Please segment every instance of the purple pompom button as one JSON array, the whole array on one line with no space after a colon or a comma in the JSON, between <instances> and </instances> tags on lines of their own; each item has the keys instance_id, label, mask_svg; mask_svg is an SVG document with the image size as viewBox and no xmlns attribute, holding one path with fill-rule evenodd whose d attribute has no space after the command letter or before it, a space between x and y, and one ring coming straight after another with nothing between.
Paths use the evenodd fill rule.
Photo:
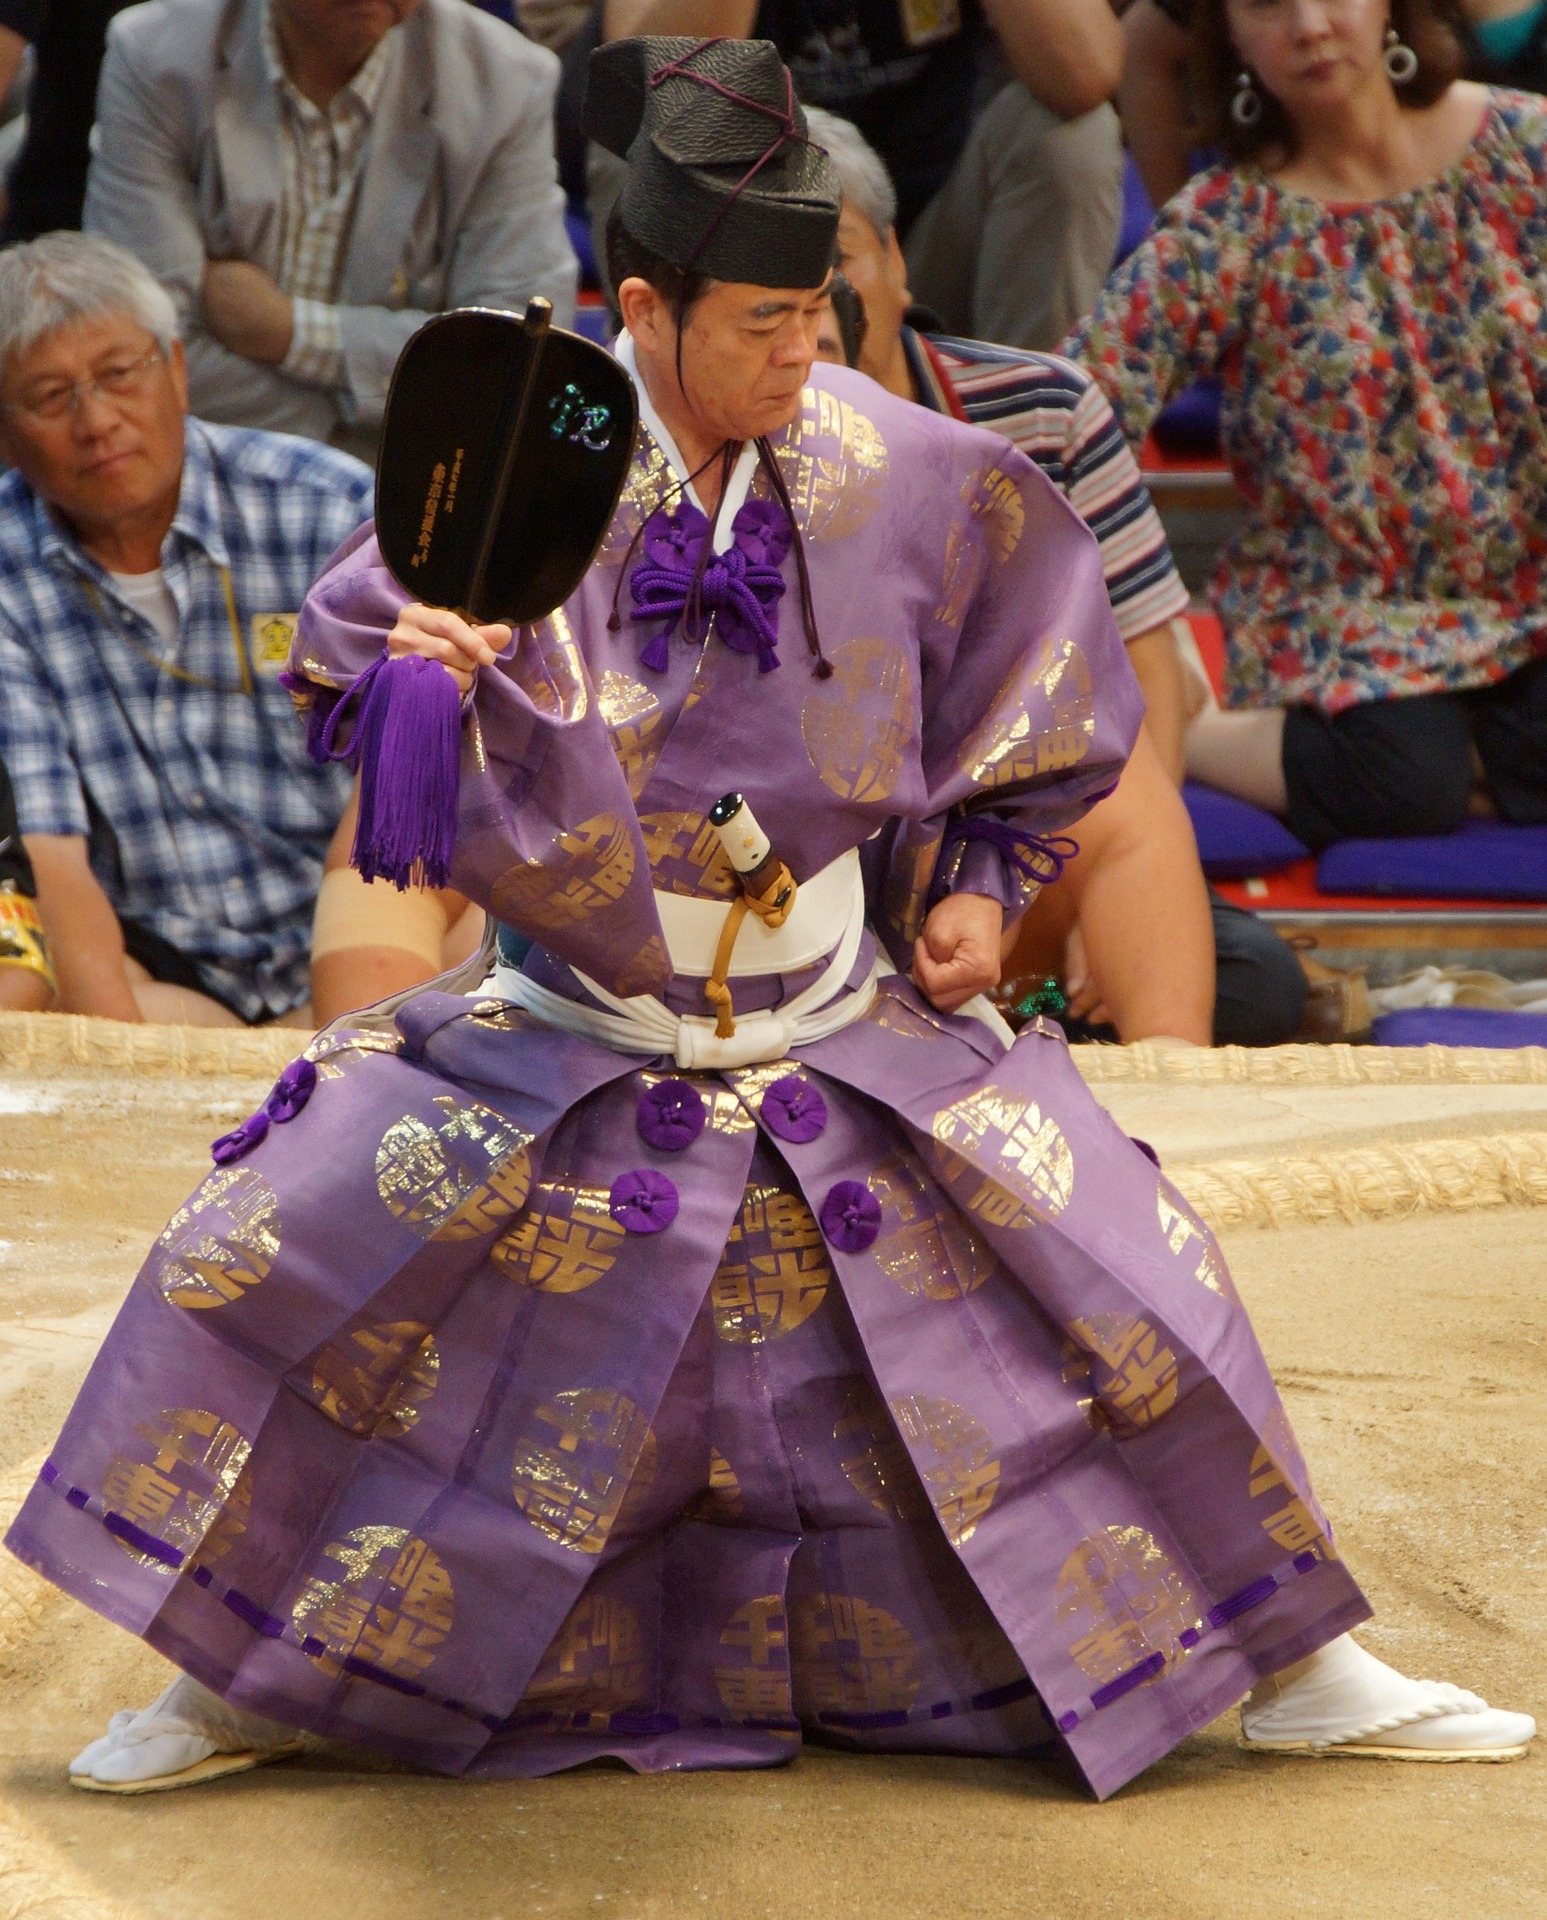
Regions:
<instances>
[{"instance_id":1,"label":"purple pompom button","mask_svg":"<svg viewBox=\"0 0 1547 1920\"><path fill-rule=\"evenodd\" d=\"M680 1152L692 1144L703 1130L707 1116L704 1101L694 1086L682 1078L668 1078L647 1089L639 1096L636 1118L638 1132L648 1146L663 1152Z\"/></svg>"},{"instance_id":2,"label":"purple pompom button","mask_svg":"<svg viewBox=\"0 0 1547 1920\"><path fill-rule=\"evenodd\" d=\"M678 1189L672 1180L657 1170L642 1167L623 1174L612 1185L609 1196L609 1207L613 1218L629 1233L652 1234L664 1231L676 1217L679 1206Z\"/></svg>"},{"instance_id":3,"label":"purple pompom button","mask_svg":"<svg viewBox=\"0 0 1547 1920\"><path fill-rule=\"evenodd\" d=\"M820 1209L820 1224L827 1241L841 1252L858 1253L868 1248L877 1238L882 1216L881 1204L867 1186L857 1181L840 1181L830 1189Z\"/></svg>"},{"instance_id":4,"label":"purple pompom button","mask_svg":"<svg viewBox=\"0 0 1547 1920\"><path fill-rule=\"evenodd\" d=\"M771 1084L765 1091L760 1106L760 1115L768 1130L776 1137L791 1144L805 1144L817 1139L826 1127L828 1117L826 1103L820 1091L799 1075L787 1075Z\"/></svg>"},{"instance_id":5,"label":"purple pompom button","mask_svg":"<svg viewBox=\"0 0 1547 1920\"><path fill-rule=\"evenodd\" d=\"M290 1063L281 1074L265 1104L270 1119L277 1124L287 1123L303 1110L316 1086L318 1077L316 1065L310 1060L302 1057Z\"/></svg>"},{"instance_id":6,"label":"purple pompom button","mask_svg":"<svg viewBox=\"0 0 1547 1920\"><path fill-rule=\"evenodd\" d=\"M227 1165L239 1160L261 1143L270 1130L270 1117L265 1109L261 1108L236 1128L217 1139L211 1146L212 1159L216 1165Z\"/></svg>"}]
</instances>

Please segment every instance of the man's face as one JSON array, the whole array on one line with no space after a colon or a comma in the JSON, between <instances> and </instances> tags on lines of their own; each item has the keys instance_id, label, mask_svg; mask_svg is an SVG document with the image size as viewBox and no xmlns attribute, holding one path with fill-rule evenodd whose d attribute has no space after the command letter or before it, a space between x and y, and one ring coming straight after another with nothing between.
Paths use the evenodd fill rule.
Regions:
<instances>
[{"instance_id":1,"label":"man's face","mask_svg":"<svg viewBox=\"0 0 1547 1920\"><path fill-rule=\"evenodd\" d=\"M837 240L840 268L853 286L864 307L868 329L859 360L860 370L881 379L897 340L911 301L904 259L893 228L884 237L847 201L840 217Z\"/></svg>"},{"instance_id":2,"label":"man's face","mask_svg":"<svg viewBox=\"0 0 1547 1920\"><path fill-rule=\"evenodd\" d=\"M778 290L744 283L716 282L690 310L683 330L681 362L686 402L706 438L746 441L782 430L795 419L816 352L820 326L831 309L826 283L819 289ZM670 391L676 384L676 337L667 302L655 294L644 329L629 322L639 348L650 354Z\"/></svg>"},{"instance_id":3,"label":"man's face","mask_svg":"<svg viewBox=\"0 0 1547 1920\"><path fill-rule=\"evenodd\" d=\"M364 58L392 28L418 10L423 0L274 0L282 29L343 58Z\"/></svg>"},{"instance_id":4,"label":"man's face","mask_svg":"<svg viewBox=\"0 0 1547 1920\"><path fill-rule=\"evenodd\" d=\"M127 314L107 313L70 321L9 362L0 377L0 452L70 524L92 532L131 522L181 488L187 396L185 364L180 343L164 355L152 335Z\"/></svg>"}]
</instances>

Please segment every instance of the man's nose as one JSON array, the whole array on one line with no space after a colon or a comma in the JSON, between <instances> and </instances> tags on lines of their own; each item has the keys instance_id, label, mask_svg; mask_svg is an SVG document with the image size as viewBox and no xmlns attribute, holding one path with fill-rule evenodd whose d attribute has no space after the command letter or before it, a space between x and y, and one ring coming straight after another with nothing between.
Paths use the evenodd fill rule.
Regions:
<instances>
[{"instance_id":1,"label":"man's nose","mask_svg":"<svg viewBox=\"0 0 1547 1920\"><path fill-rule=\"evenodd\" d=\"M111 404L93 384L84 384L76 389L72 397L71 425L76 438L92 440L111 428L118 416Z\"/></svg>"}]
</instances>

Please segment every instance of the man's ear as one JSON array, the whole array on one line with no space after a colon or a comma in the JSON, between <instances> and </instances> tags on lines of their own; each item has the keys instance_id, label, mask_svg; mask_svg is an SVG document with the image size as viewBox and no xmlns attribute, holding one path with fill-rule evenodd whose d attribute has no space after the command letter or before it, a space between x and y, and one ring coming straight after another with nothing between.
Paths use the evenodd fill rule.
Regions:
<instances>
[{"instance_id":1,"label":"man's ear","mask_svg":"<svg viewBox=\"0 0 1547 1920\"><path fill-rule=\"evenodd\" d=\"M906 261L902 251L895 226L887 228L885 246L887 273L897 291L907 305L912 303L911 291L908 286Z\"/></svg>"},{"instance_id":2,"label":"man's ear","mask_svg":"<svg viewBox=\"0 0 1547 1920\"><path fill-rule=\"evenodd\" d=\"M637 344L648 352L661 354L672 350L674 335L667 305L661 294L644 279L633 275L622 281L616 291L618 306L626 328Z\"/></svg>"},{"instance_id":3,"label":"man's ear","mask_svg":"<svg viewBox=\"0 0 1547 1920\"><path fill-rule=\"evenodd\" d=\"M167 358L172 381L182 409L186 412L188 408L188 377L185 347L180 339L174 339L169 348Z\"/></svg>"}]
</instances>

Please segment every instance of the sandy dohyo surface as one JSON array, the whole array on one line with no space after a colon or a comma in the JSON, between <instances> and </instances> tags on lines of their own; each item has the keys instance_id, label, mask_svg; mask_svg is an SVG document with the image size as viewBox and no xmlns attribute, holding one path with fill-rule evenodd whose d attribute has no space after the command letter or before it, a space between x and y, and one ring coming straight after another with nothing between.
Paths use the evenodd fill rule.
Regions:
<instances>
[{"instance_id":1,"label":"sandy dohyo surface","mask_svg":"<svg viewBox=\"0 0 1547 1920\"><path fill-rule=\"evenodd\" d=\"M780 1772L641 1778L602 1768L541 1781L470 1785L373 1769L345 1755L292 1763L196 1791L123 1802L68 1790L64 1763L117 1706L150 1698L168 1671L155 1655L73 1603L0 1572L0 1920L272 1920L276 1914L501 1920L590 1915L612 1920L1077 1919L1242 1920L1311 1915L1488 1920L1547 1915L1547 1753L1501 1768L1262 1760L1237 1751L1231 1715L1102 1807L1054 1768L956 1760L860 1758L812 1750ZM1547 1206L1519 1203L1452 1210L1441 1184L1396 1217L1311 1224L1227 1228L1224 1243L1347 1556L1379 1610L1366 1643L1409 1670L1455 1680L1547 1719ZM148 1244L207 1164L207 1142L261 1099L267 1077L6 1069L0 1052L0 1503L13 1510ZM1547 1142L1547 1081L1465 1087L1104 1084L1096 1090L1130 1130L1156 1144L1179 1179L1221 1158L1259 1166L1427 1140Z\"/></svg>"}]
</instances>

